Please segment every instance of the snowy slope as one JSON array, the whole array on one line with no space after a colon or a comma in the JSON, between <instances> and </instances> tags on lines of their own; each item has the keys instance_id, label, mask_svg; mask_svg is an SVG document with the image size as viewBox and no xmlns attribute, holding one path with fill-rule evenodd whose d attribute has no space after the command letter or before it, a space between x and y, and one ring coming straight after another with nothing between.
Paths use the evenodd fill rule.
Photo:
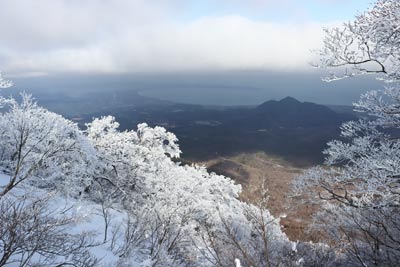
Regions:
<instances>
[{"instance_id":1,"label":"snowy slope","mask_svg":"<svg viewBox=\"0 0 400 267\"><path fill-rule=\"evenodd\" d=\"M104 243L104 219L102 215L102 209L101 205L85 200L80 200L64 197L60 195L55 195L51 200L49 209L54 210L56 214L70 215L77 219L68 231L72 234L81 234L90 232L94 234L94 242L96 245L90 248L90 252L97 258L101 260L100 265L106 267L117 266L119 257L113 253L110 248L110 240ZM110 210L111 225L121 225L126 217L126 213L113 210ZM38 196L48 194L46 190L39 189L30 187L31 188L24 187L24 189L16 188L12 190L12 194L16 196L28 190ZM142 267L146 261L141 260L142 264L135 263L135 258L139 258L139 255L132 255L129 260L129 266L138 267ZM10 176L0 171L0 188L8 183ZM122 242L122 235L120 235L116 242ZM6 266L15 267L19 266L17 263Z\"/></svg>"}]
</instances>

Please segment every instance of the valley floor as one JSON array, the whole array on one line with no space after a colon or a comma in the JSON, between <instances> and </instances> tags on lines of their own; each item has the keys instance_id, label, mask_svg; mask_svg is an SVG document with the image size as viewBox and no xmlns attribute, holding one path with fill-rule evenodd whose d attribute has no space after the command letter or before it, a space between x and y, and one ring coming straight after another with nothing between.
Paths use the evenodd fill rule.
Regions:
<instances>
[{"instance_id":1,"label":"valley floor","mask_svg":"<svg viewBox=\"0 0 400 267\"><path fill-rule=\"evenodd\" d=\"M307 226L311 223L312 215L319 209L314 205L304 203L297 197L293 197L291 193L291 184L294 178L303 172L305 168L296 166L292 163L284 160L280 158L268 155L262 152L256 153L244 153L230 157L221 157L199 163L205 165L212 172L230 177L238 183L242 185L243 190L241 195L241 199L247 202L256 203L261 200L262 188L262 182L268 191L268 208L274 216L281 217L281 224L284 230L291 240L314 241L318 241L318 236L307 232Z\"/></svg>"}]
</instances>

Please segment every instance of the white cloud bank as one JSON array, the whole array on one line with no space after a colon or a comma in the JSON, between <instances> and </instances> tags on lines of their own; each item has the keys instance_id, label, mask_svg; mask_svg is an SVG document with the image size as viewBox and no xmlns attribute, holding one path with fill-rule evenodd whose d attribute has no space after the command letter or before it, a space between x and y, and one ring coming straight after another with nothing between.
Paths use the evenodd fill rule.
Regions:
<instances>
[{"instance_id":1,"label":"white cloud bank","mask_svg":"<svg viewBox=\"0 0 400 267\"><path fill-rule=\"evenodd\" d=\"M0 4L0 66L4 71L15 74L28 73L78 72L109 73L161 72L262 69L287 70L304 70L309 68L308 63L312 56L309 50L320 46L323 25L310 23L288 24L256 21L240 16L205 17L193 20L176 19L182 11L179 5L165 5L165 1L118 0L114 1L42 0L2 0ZM170 1L177 3L181 1Z\"/></svg>"}]
</instances>

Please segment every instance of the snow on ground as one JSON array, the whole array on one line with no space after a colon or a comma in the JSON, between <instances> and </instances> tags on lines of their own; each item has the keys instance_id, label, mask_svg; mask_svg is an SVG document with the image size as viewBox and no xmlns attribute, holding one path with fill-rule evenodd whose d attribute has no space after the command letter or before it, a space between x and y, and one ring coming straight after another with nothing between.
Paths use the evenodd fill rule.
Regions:
<instances>
[{"instance_id":1,"label":"snow on ground","mask_svg":"<svg viewBox=\"0 0 400 267\"><path fill-rule=\"evenodd\" d=\"M68 231L69 233L76 234L81 234L89 232L95 234L93 242L97 244L91 248L90 252L99 259L101 259L100 266L103 267L115 266L119 258L116 254L115 256L110 249L111 229L109 229L108 238L109 240L105 243L103 242L104 236L105 223L102 214L102 209L101 205L90 201L67 198L60 195L55 195L51 200L49 209L56 211L55 214L71 215L77 218L73 226ZM110 210L110 216L112 225L116 226L121 225L126 217L126 213L114 210ZM23 189L19 188L14 188L12 191L15 196L27 190L37 196L43 195L49 193L45 190L31 187L29 189L25 186ZM0 189L9 182L10 176L0 170ZM134 261L135 256L134 254L128 266L137 267L141 267L142 265ZM122 242L122 235L115 242ZM10 267L14 267L11 263Z\"/></svg>"},{"instance_id":2,"label":"snow on ground","mask_svg":"<svg viewBox=\"0 0 400 267\"><path fill-rule=\"evenodd\" d=\"M82 200L68 199L58 196L51 203L53 209L55 208L61 211L68 209L67 215L71 215L77 218L74 226L68 231L74 234L89 233L87 232L94 233L94 243L98 244L90 249L90 251L96 258L101 259L101 266L107 267L110 266L115 266L118 259L118 257L112 253L109 247L111 242L103 243L105 225L101 210L101 206L92 202ZM111 211L112 224L116 221L123 221L123 212Z\"/></svg>"}]
</instances>

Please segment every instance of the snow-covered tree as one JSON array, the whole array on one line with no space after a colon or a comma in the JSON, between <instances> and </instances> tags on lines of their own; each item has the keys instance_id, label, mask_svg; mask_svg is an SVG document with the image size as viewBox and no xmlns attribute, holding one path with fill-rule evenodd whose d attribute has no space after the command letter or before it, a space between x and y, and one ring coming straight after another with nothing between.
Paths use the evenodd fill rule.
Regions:
<instances>
[{"instance_id":1,"label":"snow-covered tree","mask_svg":"<svg viewBox=\"0 0 400 267\"><path fill-rule=\"evenodd\" d=\"M312 189L310 194L316 196L322 206L322 210L318 217L319 224L328 235L329 241L337 245L339 251L345 252L349 266L396 266L400 260L400 148L399 130L400 102L400 88L397 83L400 78L400 1L378 0L372 8L356 17L355 21L347 23L341 28L335 28L327 31L324 47L321 51L321 67L346 68L343 74L331 74L331 79L341 78L359 74L380 73L380 78L394 84L382 91L371 91L362 95L360 101L354 104L355 111L364 113L370 118L344 123L342 127L342 139L330 142L325 153L327 166L312 168L296 181L297 192Z\"/></svg>"},{"instance_id":2,"label":"snow-covered tree","mask_svg":"<svg viewBox=\"0 0 400 267\"><path fill-rule=\"evenodd\" d=\"M98 157L98 165L96 179L101 184L112 184L115 190L114 193L120 197L125 197L130 194L149 195L155 192L147 192L151 187L151 181L147 179L150 175L157 176L157 172L161 169L158 165L165 161L170 163L170 157L179 157L180 151L176 143L177 139L173 134L160 127L151 128L144 124L140 124L137 131L126 131L122 132L118 131L119 123L115 121L115 118L110 116L99 119L94 119L92 123L87 124L86 134L96 150ZM145 183L149 184L146 187Z\"/></svg>"},{"instance_id":3,"label":"snow-covered tree","mask_svg":"<svg viewBox=\"0 0 400 267\"><path fill-rule=\"evenodd\" d=\"M69 194L76 195L83 191L89 183L89 173L87 173L94 150L76 125L60 116L38 106L29 95L23 94L21 103L13 99L0 99L0 104L9 109L0 115L0 165L10 176L9 183L0 190L0 197L22 182L26 181L40 187L57 188Z\"/></svg>"},{"instance_id":4,"label":"snow-covered tree","mask_svg":"<svg viewBox=\"0 0 400 267\"><path fill-rule=\"evenodd\" d=\"M375 115L374 119L367 121L362 120L345 123L342 127L342 141L331 141L326 152L326 162L329 167L316 167L309 170L297 180L298 189L313 188L312 192L316 193L322 201L323 211L319 217L323 230L331 234L329 238L334 239L339 247L346 248L354 265L369 266L374 263L378 266L391 266L400 260L400 218L399 214L400 202L400 141L397 135L398 131L397 115L384 112L389 107L399 105L395 97L384 101L382 97L377 97L377 92L369 92L355 105L358 110L367 112L371 115ZM393 93L390 88L383 91L389 96Z\"/></svg>"},{"instance_id":5,"label":"snow-covered tree","mask_svg":"<svg viewBox=\"0 0 400 267\"><path fill-rule=\"evenodd\" d=\"M70 232L78 217L72 214L67 214L69 207L59 208L54 206L55 190L65 192L67 188L82 190L84 182L88 177L78 168L84 168L83 160L88 158L84 155L87 147L78 147L85 143L78 128L70 122L57 115L37 106L29 95L23 94L21 104L14 99L0 98L0 106L4 112L0 114L0 266L79 266L83 267L98 266L99 259L93 256L90 249L95 245L90 234L83 232L72 234ZM12 82L4 80L0 77L0 88L7 88L12 86ZM37 188L42 186L47 190L41 190Z\"/></svg>"},{"instance_id":6,"label":"snow-covered tree","mask_svg":"<svg viewBox=\"0 0 400 267\"><path fill-rule=\"evenodd\" d=\"M378 74L382 74L386 81L395 81L400 79L400 65L399 61L400 53L400 2L396 0L378 0L371 9L358 15L354 21L344 23L342 27L338 27L326 29L326 33L323 48L318 52L320 61L315 65L322 68L337 68L327 79L332 80L368 73Z\"/></svg>"},{"instance_id":7,"label":"snow-covered tree","mask_svg":"<svg viewBox=\"0 0 400 267\"><path fill-rule=\"evenodd\" d=\"M142 260L148 259L153 266L183 266L187 265L204 266L232 266L235 259L240 259L245 266L264 266L268 260L272 263L283 262L295 262L293 258L287 257L292 252L292 244L280 229L279 221L271 215L265 207L261 210L238 199L241 187L228 178L214 174L209 174L205 168L196 166L183 166L171 158L179 158L180 151L175 136L160 127L151 128L144 124L138 125L137 131L118 132L118 124L113 117L105 117L88 124L86 132L97 152L100 166L95 176L96 182L89 191L101 192L98 201L108 199L107 208L112 209L122 208L128 211L125 223L116 228L111 221L109 238L116 241L118 236L123 236L123 242L112 242L112 250L123 260L129 261L129 255L135 254L134 251L141 251L144 255Z\"/></svg>"},{"instance_id":8,"label":"snow-covered tree","mask_svg":"<svg viewBox=\"0 0 400 267\"><path fill-rule=\"evenodd\" d=\"M13 86L13 82L9 80L4 79L0 70L0 89L3 88L3 89L5 88L9 88Z\"/></svg>"},{"instance_id":9,"label":"snow-covered tree","mask_svg":"<svg viewBox=\"0 0 400 267\"><path fill-rule=\"evenodd\" d=\"M68 214L66 208L60 209L54 207L54 192L42 192L42 195L37 192L24 192L19 189L16 195L13 189L12 193L8 193L0 199L0 266L16 266L20 267L41 266L47 266L51 267L62 266L91 267L98 266L99 260L91 253L91 249L95 244L92 238L92 233L84 232L71 233L77 219L76 216Z\"/></svg>"}]
</instances>

